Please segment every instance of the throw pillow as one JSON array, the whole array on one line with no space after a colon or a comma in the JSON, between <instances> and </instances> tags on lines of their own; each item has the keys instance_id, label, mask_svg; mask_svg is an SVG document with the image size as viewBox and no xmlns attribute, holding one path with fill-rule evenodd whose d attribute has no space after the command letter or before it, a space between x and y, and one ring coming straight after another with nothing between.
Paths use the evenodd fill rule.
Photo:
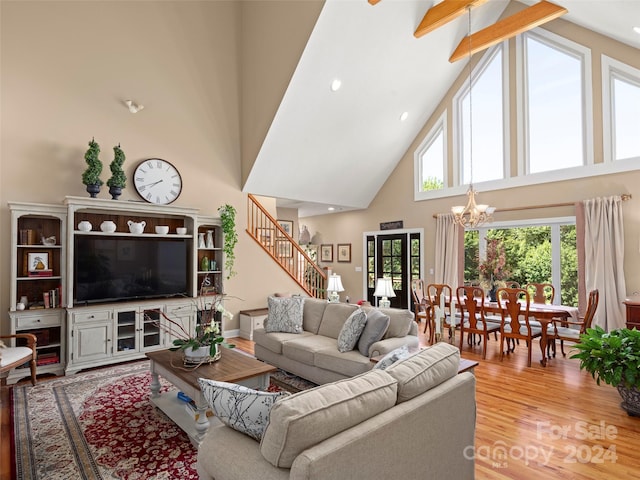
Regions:
<instances>
[{"instance_id":1,"label":"throw pillow","mask_svg":"<svg viewBox=\"0 0 640 480\"><path fill-rule=\"evenodd\" d=\"M357 309L346 320L338 336L337 343L338 350L343 353L354 349L362 332L364 330L367 319L366 313L361 309Z\"/></svg>"},{"instance_id":2,"label":"throw pillow","mask_svg":"<svg viewBox=\"0 0 640 480\"><path fill-rule=\"evenodd\" d=\"M373 369L380 369L384 370L398 361L410 356L407 344L402 346L388 353L379 361L374 365Z\"/></svg>"},{"instance_id":3,"label":"throw pillow","mask_svg":"<svg viewBox=\"0 0 640 480\"><path fill-rule=\"evenodd\" d=\"M381 340L389 325L390 321L390 317L377 309L373 309L368 312L365 327L358 341L358 349L361 354L365 356L369 356L369 349L377 341Z\"/></svg>"},{"instance_id":4,"label":"throw pillow","mask_svg":"<svg viewBox=\"0 0 640 480\"><path fill-rule=\"evenodd\" d=\"M254 390L241 385L199 378L199 384L204 396L216 417L224 424L253 438L259 442L269 421L270 410L273 404L290 393L284 391L274 393Z\"/></svg>"},{"instance_id":5,"label":"throw pillow","mask_svg":"<svg viewBox=\"0 0 640 480\"><path fill-rule=\"evenodd\" d=\"M268 315L265 327L266 332L302 333L304 297L293 297L289 298L279 297L278 298L269 296L268 301Z\"/></svg>"}]
</instances>

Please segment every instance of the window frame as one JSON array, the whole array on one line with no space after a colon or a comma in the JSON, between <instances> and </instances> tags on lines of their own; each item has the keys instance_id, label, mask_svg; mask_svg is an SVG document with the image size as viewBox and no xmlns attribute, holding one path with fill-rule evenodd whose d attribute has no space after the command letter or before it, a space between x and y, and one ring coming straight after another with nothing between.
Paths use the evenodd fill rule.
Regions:
<instances>
[{"instance_id":1,"label":"window frame","mask_svg":"<svg viewBox=\"0 0 640 480\"><path fill-rule=\"evenodd\" d=\"M503 140L502 150L503 154L503 175L501 179L482 182L473 181L474 185L492 185L497 182L502 182L510 178L510 162L508 162L510 147L509 86L508 77L509 67L508 42L504 41L488 50L471 69L471 89L477 82L495 58L497 54L501 52L502 62L502 98ZM463 182L463 144L462 125L463 121L462 114L462 101L468 93L470 88L467 75L466 80L454 95L452 100L453 124L453 149L452 162L453 166L452 187L460 187L460 192L465 192L468 184Z\"/></svg>"},{"instance_id":2,"label":"window frame","mask_svg":"<svg viewBox=\"0 0 640 480\"><path fill-rule=\"evenodd\" d=\"M518 128L516 133L517 143L517 176L534 179L538 177L549 177L553 179L562 180L558 172L575 171L594 164L593 125L593 98L591 49L547 30L541 28L526 32L516 37L516 115ZM528 113L529 109L527 100L528 84L526 39L530 38L558 51L579 60L581 64L582 104L582 133L583 161L582 165L554 170L530 173L530 166L529 149L530 141L528 133L529 118ZM576 178L573 174L568 178ZM545 183L539 181L535 183Z\"/></svg>"},{"instance_id":3,"label":"window frame","mask_svg":"<svg viewBox=\"0 0 640 480\"><path fill-rule=\"evenodd\" d=\"M448 161L448 131L447 124L448 116L446 109L431 128L418 148L414 153L414 182L415 180L414 190L417 196L427 195L432 192L440 192L445 189L449 188ZM422 190L423 166L422 156L428 151L438 137L442 131L443 139L443 181L444 185L442 189L426 191Z\"/></svg>"},{"instance_id":4,"label":"window frame","mask_svg":"<svg viewBox=\"0 0 640 480\"><path fill-rule=\"evenodd\" d=\"M620 161L625 162L631 160L638 160L640 157L634 157L622 159L616 159L614 136L615 138L615 121L614 116L615 110L614 106L615 98L613 90L613 80L616 78L638 86L640 89L640 70L632 66L617 60L602 53L601 58L602 86L602 104L603 146L603 157L604 163L615 163Z\"/></svg>"}]
</instances>

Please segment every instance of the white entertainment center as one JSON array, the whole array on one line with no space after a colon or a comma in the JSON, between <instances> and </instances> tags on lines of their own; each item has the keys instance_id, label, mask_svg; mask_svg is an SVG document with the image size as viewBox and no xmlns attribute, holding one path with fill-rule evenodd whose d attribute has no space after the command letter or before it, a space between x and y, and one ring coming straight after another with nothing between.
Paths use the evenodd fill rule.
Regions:
<instances>
[{"instance_id":1,"label":"white entertainment center","mask_svg":"<svg viewBox=\"0 0 640 480\"><path fill-rule=\"evenodd\" d=\"M207 306L207 297L198 297L204 281L211 296L223 291L223 267L222 236L219 217L199 215L197 209L139 202L75 197L66 197L61 205L9 202L11 217L11 269L9 314L12 333L25 332L34 333L38 339L38 373L72 374L82 369L141 358L149 351L168 348L174 339L158 323L162 324L164 315L180 323L190 332L195 328L198 309ZM137 265L134 245L148 250L157 250L158 261L145 267L139 276L149 284L133 288L118 279L110 279L114 263ZM180 294L166 293L157 286L163 280L157 277L174 272L182 282ZM28 368L13 370L7 379L9 384L29 375ZM130 233L129 222L145 225L142 233ZM114 232L101 231L102 222L113 222L116 227ZM155 234L155 226L169 226L169 234ZM86 244L96 249L92 254L96 261L88 254ZM87 261L92 269L91 275L78 267L87 268ZM175 269L163 268L165 262L174 264ZM213 240L203 245L202 239L205 235ZM76 246L85 250L76 252ZM147 295L144 288L150 288Z\"/></svg>"}]
</instances>

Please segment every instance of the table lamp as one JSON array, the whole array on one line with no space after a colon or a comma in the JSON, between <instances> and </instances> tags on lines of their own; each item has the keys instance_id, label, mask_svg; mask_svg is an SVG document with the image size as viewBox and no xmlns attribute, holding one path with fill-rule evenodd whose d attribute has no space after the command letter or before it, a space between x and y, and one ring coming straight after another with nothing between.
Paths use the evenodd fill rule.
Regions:
<instances>
[{"instance_id":1,"label":"table lamp","mask_svg":"<svg viewBox=\"0 0 640 480\"><path fill-rule=\"evenodd\" d=\"M392 280L389 278L378 278L377 281L376 287L374 292L374 296L378 297L382 297L378 303L379 307L384 308L389 308L391 303L389 299L396 296L394 291L392 287Z\"/></svg>"},{"instance_id":2,"label":"table lamp","mask_svg":"<svg viewBox=\"0 0 640 480\"><path fill-rule=\"evenodd\" d=\"M327 291L329 292L328 299L328 303L339 303L340 299L338 291L339 292L345 291L341 282L341 276L335 273L330 275L328 282Z\"/></svg>"}]
</instances>

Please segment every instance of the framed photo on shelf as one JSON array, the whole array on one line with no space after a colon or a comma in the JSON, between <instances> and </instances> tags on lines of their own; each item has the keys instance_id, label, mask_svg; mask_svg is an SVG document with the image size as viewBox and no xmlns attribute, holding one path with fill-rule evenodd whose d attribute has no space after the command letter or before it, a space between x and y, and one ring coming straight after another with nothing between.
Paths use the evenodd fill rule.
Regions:
<instances>
[{"instance_id":1,"label":"framed photo on shelf","mask_svg":"<svg viewBox=\"0 0 640 480\"><path fill-rule=\"evenodd\" d=\"M256 228L256 236L262 245L266 247L274 247L274 237L273 233L274 233L272 228Z\"/></svg>"},{"instance_id":2,"label":"framed photo on shelf","mask_svg":"<svg viewBox=\"0 0 640 480\"><path fill-rule=\"evenodd\" d=\"M289 258L293 256L292 245L289 240L276 240L276 257Z\"/></svg>"},{"instance_id":3,"label":"framed photo on shelf","mask_svg":"<svg viewBox=\"0 0 640 480\"><path fill-rule=\"evenodd\" d=\"M337 261L340 262L351 262L351 244L337 244Z\"/></svg>"},{"instance_id":4,"label":"framed photo on shelf","mask_svg":"<svg viewBox=\"0 0 640 480\"><path fill-rule=\"evenodd\" d=\"M325 262L333 262L333 244L322 244L320 247L320 261Z\"/></svg>"},{"instance_id":5,"label":"framed photo on shelf","mask_svg":"<svg viewBox=\"0 0 640 480\"><path fill-rule=\"evenodd\" d=\"M283 230L290 236L292 236L293 228L293 221L285 220L277 220L278 223Z\"/></svg>"},{"instance_id":6,"label":"framed photo on shelf","mask_svg":"<svg viewBox=\"0 0 640 480\"><path fill-rule=\"evenodd\" d=\"M45 251L41 252L25 252L23 258L23 266L24 274L28 276L52 276L52 270L50 266L50 258L52 258L49 251Z\"/></svg>"}]
</instances>

